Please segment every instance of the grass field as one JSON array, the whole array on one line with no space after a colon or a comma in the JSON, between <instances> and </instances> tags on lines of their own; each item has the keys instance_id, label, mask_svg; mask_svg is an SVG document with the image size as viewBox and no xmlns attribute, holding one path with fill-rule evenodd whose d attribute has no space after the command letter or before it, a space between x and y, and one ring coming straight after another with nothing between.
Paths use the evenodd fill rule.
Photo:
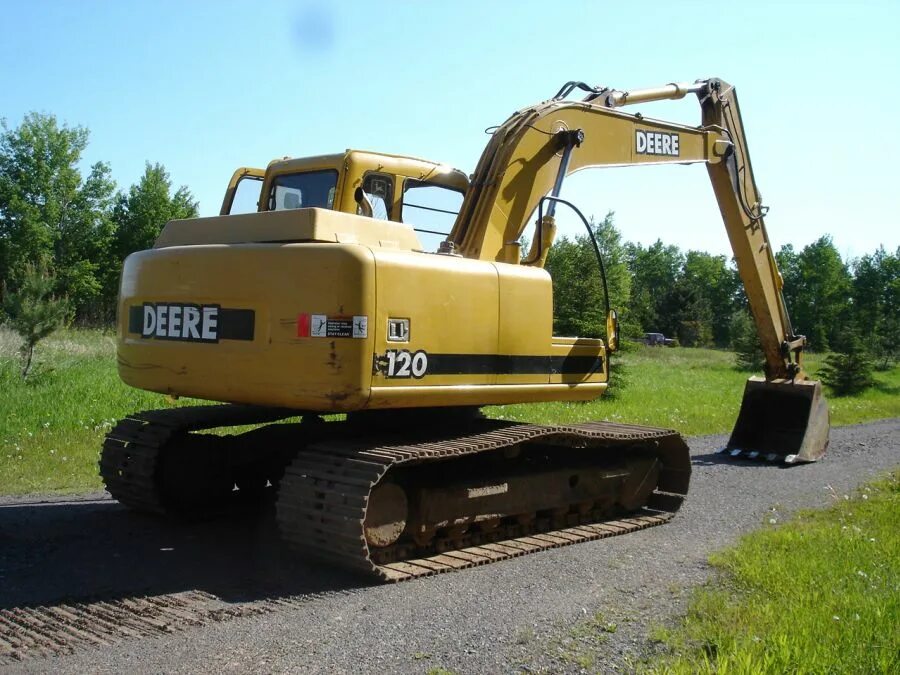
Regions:
<instances>
[{"instance_id":1,"label":"grass field","mask_svg":"<svg viewBox=\"0 0 900 675\"><path fill-rule=\"evenodd\" d=\"M58 333L40 344L36 353L37 366L27 381L22 381L15 352L18 342L10 332L0 331L0 494L98 489L102 487L97 472L97 459L103 436L119 417L135 410L172 405L164 396L132 389L119 382L116 371L114 335L97 332L71 330Z\"/></svg>"},{"instance_id":2,"label":"grass field","mask_svg":"<svg viewBox=\"0 0 900 675\"><path fill-rule=\"evenodd\" d=\"M135 410L190 404L189 398L174 402L161 395L134 390L121 383L116 375L114 335L97 331L68 330L56 334L38 346L36 369L26 382L20 379L16 354L18 339L11 333L0 328L0 494L88 490L102 487L95 467L103 435L117 419ZM627 384L612 397L586 403L552 403L490 407L485 410L490 416L542 423L564 423L600 419L675 428L685 435L723 433L731 429L739 407L746 374L733 370L731 353L711 350L689 349L642 348L622 355ZM877 375L879 385L861 396L830 400L833 424L850 424L867 420L900 416L900 367ZM811 359L809 369L814 375L818 363Z\"/></svg>"},{"instance_id":3,"label":"grass field","mask_svg":"<svg viewBox=\"0 0 900 675\"><path fill-rule=\"evenodd\" d=\"M900 529L896 526L900 505L900 470L886 479L862 488L854 498L835 494L836 504L828 510L799 513L792 522L759 530L744 537L738 545L712 557L712 564L721 572L718 582L696 592L688 613L677 628L659 631L657 637L671 651L646 668L652 673L900 673Z\"/></svg>"}]
</instances>

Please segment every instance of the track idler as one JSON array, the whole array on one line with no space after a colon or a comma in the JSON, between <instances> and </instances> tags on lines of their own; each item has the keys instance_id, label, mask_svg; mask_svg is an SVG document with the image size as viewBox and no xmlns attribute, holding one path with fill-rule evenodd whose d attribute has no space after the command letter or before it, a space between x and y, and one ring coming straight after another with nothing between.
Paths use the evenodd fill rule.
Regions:
<instances>
[{"instance_id":1,"label":"track idler","mask_svg":"<svg viewBox=\"0 0 900 675\"><path fill-rule=\"evenodd\" d=\"M791 464L816 461L824 454L829 442L829 412L820 382L812 380L779 380L767 381L761 377L752 377L747 381L739 415L727 445L721 452L737 457L775 461Z\"/></svg>"}]
</instances>

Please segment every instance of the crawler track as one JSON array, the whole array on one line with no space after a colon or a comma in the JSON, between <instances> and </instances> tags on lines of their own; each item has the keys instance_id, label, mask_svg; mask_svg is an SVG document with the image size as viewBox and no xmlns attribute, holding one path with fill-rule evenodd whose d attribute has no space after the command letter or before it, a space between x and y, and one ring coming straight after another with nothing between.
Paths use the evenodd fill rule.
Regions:
<instances>
[{"instance_id":1,"label":"crawler track","mask_svg":"<svg viewBox=\"0 0 900 675\"><path fill-rule=\"evenodd\" d=\"M215 428L271 422L290 417L297 412L282 409L235 405L212 405L138 412L122 420L106 435L100 459L100 472L107 490L116 500L134 510L147 513L169 514L176 508L166 491L160 476L164 455L170 450L190 452L205 443L208 450L214 442L221 444L224 455L226 440L222 437L199 435L187 439L190 432ZM223 466L227 458L214 456L206 467L200 462L198 483L207 475L203 471ZM207 503L201 506L207 509L220 505ZM239 441L230 443L229 450L239 446Z\"/></svg>"},{"instance_id":2,"label":"crawler track","mask_svg":"<svg viewBox=\"0 0 900 675\"><path fill-rule=\"evenodd\" d=\"M690 467L687 447L677 433L667 430L599 422L561 427L526 425L484 420L464 433L407 445L372 442L363 445L356 439L315 444L300 453L288 468L281 483L276 515L283 538L295 549L346 567L372 574L385 581L399 581L479 565L555 547L621 534L667 522L681 505L688 486ZM579 448L595 453L620 454L651 448L663 464L658 484L645 507L635 512L614 517L599 512L571 513L553 518L536 514L531 523L506 522L492 531L439 538L427 547L405 544L370 551L363 530L371 490L393 468L441 461L536 442Z\"/></svg>"},{"instance_id":3,"label":"crawler track","mask_svg":"<svg viewBox=\"0 0 900 675\"><path fill-rule=\"evenodd\" d=\"M84 648L113 645L129 639L159 637L192 628L217 624L236 618L261 615L297 606L309 600L302 596L267 598L241 603L229 603L205 591L188 591L177 593L66 603L52 605L0 609L0 666L28 659L69 654Z\"/></svg>"},{"instance_id":4,"label":"crawler track","mask_svg":"<svg viewBox=\"0 0 900 675\"><path fill-rule=\"evenodd\" d=\"M207 429L273 422L298 414L294 411L250 406L218 405L137 413L119 422L106 438L100 464L102 476L110 494L128 507L143 512L195 516L225 513L239 500L232 488L255 456L276 456L278 484L277 519L283 539L298 551L392 582L484 564L555 547L622 534L667 522L681 505L688 486L690 470L687 448L678 434L669 430L600 422L553 427L479 419L456 425L456 432L422 426L399 433L352 423L273 425L227 437L193 433ZM641 509L630 511L595 508L557 512L534 511L500 519L491 528L446 528L428 542L415 543L407 537L386 547L370 549L363 532L372 491L391 472L434 465L516 448L539 445L561 452L574 449L581 458L596 457L599 463L627 458L631 453L651 454L662 464L657 486Z\"/></svg>"}]
</instances>

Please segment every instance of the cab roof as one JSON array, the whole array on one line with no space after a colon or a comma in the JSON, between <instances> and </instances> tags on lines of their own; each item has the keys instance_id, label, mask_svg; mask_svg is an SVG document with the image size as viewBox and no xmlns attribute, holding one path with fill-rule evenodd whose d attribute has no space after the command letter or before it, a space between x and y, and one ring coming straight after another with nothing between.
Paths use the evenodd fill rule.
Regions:
<instances>
[{"instance_id":1,"label":"cab roof","mask_svg":"<svg viewBox=\"0 0 900 675\"><path fill-rule=\"evenodd\" d=\"M345 162L358 162L374 165L387 172L424 181L432 180L465 191L469 182L466 174L458 169L442 164L419 158L353 149L347 149L344 153L330 154L299 158L286 157L273 160L267 165L267 172L288 173L298 171L324 169L334 169L340 171Z\"/></svg>"}]
</instances>

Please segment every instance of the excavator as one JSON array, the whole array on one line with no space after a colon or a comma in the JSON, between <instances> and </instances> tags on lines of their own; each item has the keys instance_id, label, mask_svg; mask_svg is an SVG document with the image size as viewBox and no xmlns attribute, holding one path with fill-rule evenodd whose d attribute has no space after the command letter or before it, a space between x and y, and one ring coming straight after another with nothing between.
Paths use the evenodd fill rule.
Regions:
<instances>
[{"instance_id":1,"label":"excavator","mask_svg":"<svg viewBox=\"0 0 900 675\"><path fill-rule=\"evenodd\" d=\"M806 341L791 325L752 170L735 88L720 79L627 91L569 82L552 98L520 110L494 129L472 176L432 161L365 151L272 161L266 169L241 168L232 175L219 216L170 221L151 248L128 256L121 277L117 332L118 372L128 386L219 403L136 412L115 425L104 441L99 468L107 489L116 500L137 511L186 517L218 513L273 497L279 532L290 548L385 581L399 581L493 562L554 547L617 535L668 522L687 495L692 465L685 440L672 430L606 422L545 426L484 418L479 408L493 404L592 400L606 392L612 354L619 347L618 317L606 294L606 338L553 336L552 279L544 267L555 237L557 209L577 207L559 196L565 177L586 167L705 163L765 353L765 376L750 378L726 454L794 464L818 460L828 444L828 411L820 383L807 378L800 363ZM622 107L690 95L698 96L703 122L694 128L625 112ZM606 285L602 256L596 246L600 284ZM520 241L533 221L529 250ZM435 250L425 250L428 238L441 237Z\"/></svg>"}]
</instances>

